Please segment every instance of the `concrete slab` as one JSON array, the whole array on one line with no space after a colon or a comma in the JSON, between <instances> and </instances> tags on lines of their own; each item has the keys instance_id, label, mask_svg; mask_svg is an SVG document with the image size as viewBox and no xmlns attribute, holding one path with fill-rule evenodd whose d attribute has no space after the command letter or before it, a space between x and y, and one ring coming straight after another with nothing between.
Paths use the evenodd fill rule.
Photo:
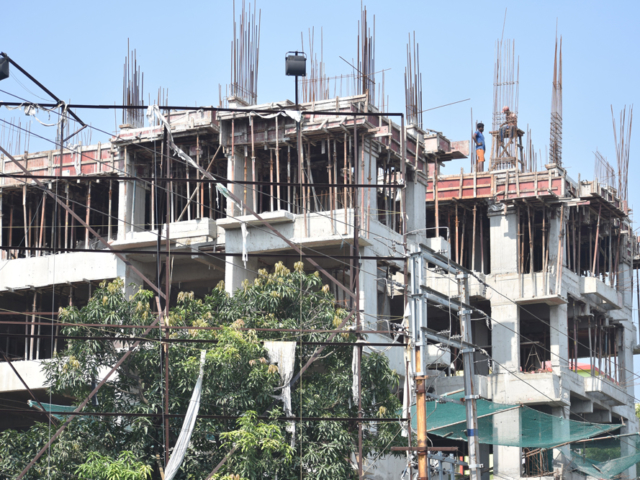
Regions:
<instances>
[{"instance_id":1,"label":"concrete slab","mask_svg":"<svg viewBox=\"0 0 640 480\"><path fill-rule=\"evenodd\" d=\"M174 242L183 239L191 239L201 237L203 241L214 241L217 235L216 221L209 218L204 218L187 221L170 223L169 228L170 241ZM126 239L116 241L111 244L115 250L120 250L149 247L156 245L158 235L157 231L145 231L143 232L129 232ZM166 241L166 228L163 228L161 232L162 242Z\"/></svg>"},{"instance_id":2,"label":"concrete slab","mask_svg":"<svg viewBox=\"0 0 640 480\"><path fill-rule=\"evenodd\" d=\"M113 254L107 253L76 252L27 258L23 258L0 261L0 268L2 272L0 276L0 291L9 289L17 290L35 288L49 287L53 284L72 282L82 282L88 280L98 280L111 279L124 275L125 265Z\"/></svg>"},{"instance_id":3,"label":"concrete slab","mask_svg":"<svg viewBox=\"0 0 640 480\"><path fill-rule=\"evenodd\" d=\"M593 399L597 403L610 407L624 405L628 403L633 404L633 399L623 391L623 387L616 385L604 377L584 377L585 390L589 397Z\"/></svg>"},{"instance_id":4,"label":"concrete slab","mask_svg":"<svg viewBox=\"0 0 640 480\"><path fill-rule=\"evenodd\" d=\"M241 228L241 224L245 223L249 226L258 226L263 225L263 222L259 220L253 215L245 215L232 218L219 219L217 222L218 226L226 230ZM295 221L296 215L285 210L278 210L273 212L265 212L260 214L260 217L265 221L272 225L280 223L290 223Z\"/></svg>"},{"instance_id":5,"label":"concrete slab","mask_svg":"<svg viewBox=\"0 0 640 480\"><path fill-rule=\"evenodd\" d=\"M622 294L615 289L607 285L597 278L595 277L580 277L580 293L583 295L587 295L602 302L603 306L606 310L619 309L623 307L624 303Z\"/></svg>"}]
</instances>

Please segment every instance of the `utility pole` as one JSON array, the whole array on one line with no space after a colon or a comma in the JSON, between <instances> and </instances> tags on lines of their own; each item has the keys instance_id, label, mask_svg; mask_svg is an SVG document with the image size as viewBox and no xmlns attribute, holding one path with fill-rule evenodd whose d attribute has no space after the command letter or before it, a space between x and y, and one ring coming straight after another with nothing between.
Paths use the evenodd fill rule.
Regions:
<instances>
[{"instance_id":1,"label":"utility pole","mask_svg":"<svg viewBox=\"0 0 640 480\"><path fill-rule=\"evenodd\" d=\"M429 466L427 438L426 389L425 381L426 377L426 350L427 344L423 329L427 328L427 307L426 296L423 290L423 274L426 265L421 250L411 252L411 263L410 278L411 284L410 295L411 307L410 328L413 351L413 358L416 401L417 439L418 471L418 480L427 480Z\"/></svg>"},{"instance_id":2,"label":"utility pole","mask_svg":"<svg viewBox=\"0 0 640 480\"><path fill-rule=\"evenodd\" d=\"M482 467L478 461L479 446L478 435L476 400L479 396L475 394L474 381L474 362L473 356L475 348L465 346L462 350L464 377L464 387L467 422L468 452L469 458L470 480L480 480L481 476L480 470ZM468 309L469 301L469 280L467 272L458 270L457 278L458 280L458 290L460 302L458 311L460 322L462 341L468 344L472 344L471 322L470 315L472 311Z\"/></svg>"}]
</instances>

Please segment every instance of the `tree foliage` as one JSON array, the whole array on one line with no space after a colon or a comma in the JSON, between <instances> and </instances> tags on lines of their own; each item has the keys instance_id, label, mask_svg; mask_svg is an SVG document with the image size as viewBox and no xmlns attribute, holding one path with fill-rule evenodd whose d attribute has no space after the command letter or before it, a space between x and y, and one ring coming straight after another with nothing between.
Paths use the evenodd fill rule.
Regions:
<instances>
[{"instance_id":1,"label":"tree foliage","mask_svg":"<svg viewBox=\"0 0 640 480\"><path fill-rule=\"evenodd\" d=\"M198 375L200 348L207 348L200 414L226 417L212 419L198 418L187 454L177 479L204 479L235 445L235 452L220 471L218 478L249 479L267 478L298 479L301 471L307 479L357 478L353 462L357 449L358 425L354 420L296 422L295 435L285 429L280 402L272 397L279 393L280 379L277 366L270 364L262 340L297 340L295 372L308 360L318 347L299 343L325 341L328 334L317 332L306 334L263 331L258 329L334 329L348 314L339 308L318 274L306 274L299 262L292 273L279 262L271 274L262 269L253 284L245 283L232 297L227 294L222 283L203 299L181 291L167 321L172 326L195 327L220 327L219 331L188 328L173 331L171 338L176 342L168 344L170 363L169 408L171 413L185 413ZM72 326L61 330L64 335L91 337L118 335L121 340L68 340L64 352L43 366L52 391L80 401L90 393L93 384L107 372L154 319L154 294L142 289L127 300L121 279L102 284L84 308L66 307L60 313L61 322L140 326L140 329ZM117 465L145 475L153 469L153 478L158 478L159 459L163 457L164 432L161 417L77 417L30 473L31 478L80 478L98 465ZM98 393L99 405L89 404L84 411L154 414L163 413L164 374L159 330L152 331L148 337L154 341L143 343L122 365ZM320 359L303 376L292 391L292 407L296 417L357 417L358 411L351 398L353 347L336 345L325 348ZM369 353L362 358L362 401L364 417L385 417L398 410L398 375L390 369L387 358L382 353ZM48 438L48 424L37 424L26 432L7 431L0 434L0 474L11 478L21 470ZM399 425L393 421L364 427L364 455L375 456L399 443ZM171 418L170 422L172 443L177 439L183 420ZM352 343L357 337L346 332L335 339ZM179 341L195 339L212 340L207 345Z\"/></svg>"}]
</instances>

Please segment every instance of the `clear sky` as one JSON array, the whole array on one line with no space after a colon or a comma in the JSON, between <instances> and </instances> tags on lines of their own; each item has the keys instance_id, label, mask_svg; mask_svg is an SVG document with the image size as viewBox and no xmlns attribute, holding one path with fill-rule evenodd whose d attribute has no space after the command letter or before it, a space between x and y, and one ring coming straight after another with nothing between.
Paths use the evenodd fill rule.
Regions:
<instances>
[{"instance_id":1,"label":"clear sky","mask_svg":"<svg viewBox=\"0 0 640 480\"><path fill-rule=\"evenodd\" d=\"M595 148L616 165L610 105L617 115L625 104L639 104L640 46L640 2L626 1L444 2L395 0L366 2L371 24L376 17L376 70L385 69L386 91L390 98L390 111L404 111L404 74L408 33L415 31L420 48L420 62L423 79L423 109L471 97L467 102L424 113L424 126L440 131L453 140L469 139L472 107L475 119L491 124L493 70L496 40L501 38L506 9L505 39L514 39L520 63L519 126L530 125L535 146L544 153L548 143L555 32L562 34L564 72L563 161L572 178L593 179ZM232 1L186 2L115 1L106 2L40 1L18 2L3 1L0 47L61 98L79 103L121 103L123 64L129 37L145 76L145 90L155 96L158 87L168 88L170 105L218 105L218 84L229 84L230 44L232 37ZM284 76L284 54L300 47L300 32L304 32L306 50L308 29L315 26L316 50L320 49L320 27L324 38L324 58L328 76L352 73L351 68L338 57L356 58L360 1L340 0L309 1L259 0L262 20L258 98L259 103L294 98L293 78ZM629 206L640 205L640 168L634 160L640 148L640 123L632 133L629 173ZM13 77L0 83L1 89L32 100L47 96L14 71ZM112 112L80 112L81 117L101 129L113 131L116 121ZM468 168L468 161L460 161L445 168L445 174ZM51 147L32 138L31 151ZM7 120L19 114L1 109L0 118ZM33 128L52 139L55 129ZM93 132L93 142L106 140L106 136ZM0 99L11 99L0 91Z\"/></svg>"}]
</instances>

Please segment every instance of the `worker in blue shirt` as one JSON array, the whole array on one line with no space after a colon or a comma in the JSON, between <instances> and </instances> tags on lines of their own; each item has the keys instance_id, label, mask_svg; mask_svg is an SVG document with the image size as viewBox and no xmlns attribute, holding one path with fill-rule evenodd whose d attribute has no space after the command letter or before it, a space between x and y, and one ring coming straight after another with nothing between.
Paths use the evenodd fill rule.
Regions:
<instances>
[{"instance_id":1,"label":"worker in blue shirt","mask_svg":"<svg viewBox=\"0 0 640 480\"><path fill-rule=\"evenodd\" d=\"M485 158L485 139L483 134L484 128L484 124L481 122L477 124L477 129L473 136L474 141L476 145L476 171L480 172L483 171L484 164Z\"/></svg>"}]
</instances>

